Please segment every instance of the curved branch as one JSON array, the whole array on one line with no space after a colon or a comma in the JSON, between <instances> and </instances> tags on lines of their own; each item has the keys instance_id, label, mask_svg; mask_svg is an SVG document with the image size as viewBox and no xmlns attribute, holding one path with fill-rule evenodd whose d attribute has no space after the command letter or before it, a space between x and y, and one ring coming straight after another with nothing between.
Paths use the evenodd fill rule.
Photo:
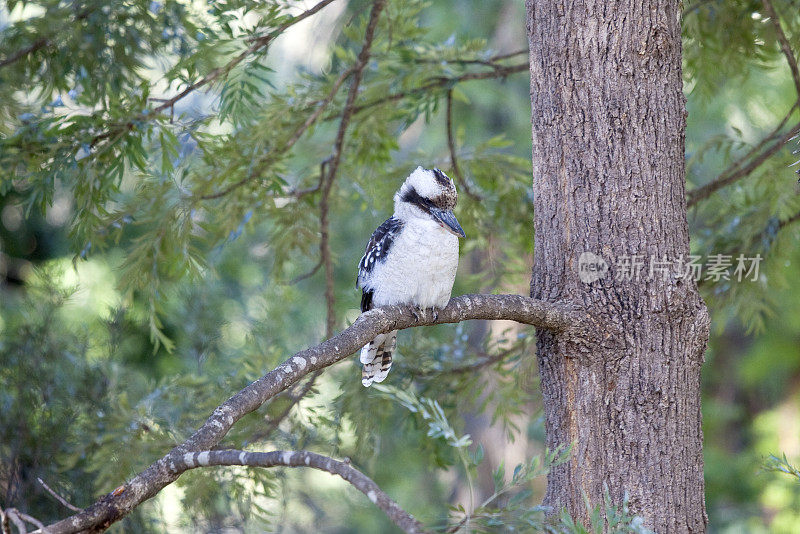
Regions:
<instances>
[{"instance_id":1,"label":"curved branch","mask_svg":"<svg viewBox=\"0 0 800 534\"><path fill-rule=\"evenodd\" d=\"M364 313L349 327L335 336L315 346L296 353L270 372L253 382L218 406L202 426L190 437L129 481L76 515L69 517L47 527L54 534L74 533L93 528L106 528L129 513L142 502L156 495L161 489L175 481L179 476L171 467L187 453L211 449L219 443L236 421L259 408L262 404L311 373L343 360L381 333L414 327L476 319L497 320L511 320L540 328L588 336L598 329L587 313L563 303L551 303L518 295L489 295L479 294L456 297L437 313L432 310L420 310L412 306L392 306L377 308Z\"/></svg>"},{"instance_id":2,"label":"curved branch","mask_svg":"<svg viewBox=\"0 0 800 534\"><path fill-rule=\"evenodd\" d=\"M72 511L79 512L81 511L81 509L73 505L47 485L40 477L35 478L43 488L55 499L61 504Z\"/></svg>"},{"instance_id":3,"label":"curved branch","mask_svg":"<svg viewBox=\"0 0 800 534\"><path fill-rule=\"evenodd\" d=\"M351 102L345 105L341 113L337 112L325 117L326 121L341 117L343 122L345 113L353 115L372 107L395 101L433 89L472 80L481 80L506 77L511 74L524 71L528 68L527 64L511 65L496 64L495 62L521 54L517 52L492 58L489 63L483 63L493 68L492 72L471 72L452 77L441 77L431 79L421 86L410 90L393 94L356 106ZM341 74L326 97L312 104L313 111L306 121L295 130L287 143L278 150L271 152L257 163L254 171L247 176L217 192L200 195L201 200L211 200L221 198L249 182L278 156L290 150L308 128L316 122L332 102L346 78L358 71L359 76L364 67L359 58L355 65ZM309 189L293 192L290 196L300 197L321 190L321 185ZM369 57L369 48L367 44L371 45L372 35L368 28L368 32L362 52L366 51L365 57ZM357 94L358 83L352 83L350 93ZM466 185L465 192L479 201L479 196L466 189L470 186ZM336 146L339 142L339 135L337 134ZM465 60L465 64L472 63ZM356 91L351 90L356 86Z\"/></svg>"},{"instance_id":4,"label":"curved branch","mask_svg":"<svg viewBox=\"0 0 800 534\"><path fill-rule=\"evenodd\" d=\"M41 532L43 534L50 534L50 531L45 527L41 521L14 508L9 508L5 510L0 509L0 527L2 530L3 534L11 534L9 520L14 524L20 534L26 534L28 531L24 523L28 523L33 525L38 528L37 532Z\"/></svg>"},{"instance_id":5,"label":"curved branch","mask_svg":"<svg viewBox=\"0 0 800 534\"><path fill-rule=\"evenodd\" d=\"M529 52L527 48L519 50L513 52L495 55L487 59L480 59L476 58L472 59L465 58L461 59L423 58L418 58L413 61L419 64L445 64L468 65L480 65L496 69L505 66L498 62L522 55L527 55Z\"/></svg>"},{"instance_id":6,"label":"curved branch","mask_svg":"<svg viewBox=\"0 0 800 534\"><path fill-rule=\"evenodd\" d=\"M26 47L16 52L9 55L4 59L0 60L0 69L12 64L28 55L33 53L43 48L52 44L52 40L57 34L47 37L41 37ZM77 14L74 21L70 22L63 27L71 28L77 22L84 20L93 12L99 8L100 4L89 7Z\"/></svg>"},{"instance_id":7,"label":"curved branch","mask_svg":"<svg viewBox=\"0 0 800 534\"><path fill-rule=\"evenodd\" d=\"M741 158L732 164L715 179L687 193L687 207L691 207L710 196L717 191L749 175L773 155L783 148L785 144L800 132L800 123L796 124L785 134L778 136L797 105L795 104L780 124L757 145ZM745 165L746 161L753 156L774 138L775 142Z\"/></svg>"},{"instance_id":8,"label":"curved branch","mask_svg":"<svg viewBox=\"0 0 800 534\"><path fill-rule=\"evenodd\" d=\"M800 70L798 66L797 58L792 50L788 39L781 25L779 17L770 0L762 0L762 3L769 17L776 34L781 50L786 59L790 69L795 86L798 102L800 102Z\"/></svg>"},{"instance_id":9,"label":"curved branch","mask_svg":"<svg viewBox=\"0 0 800 534\"><path fill-rule=\"evenodd\" d=\"M424 526L410 514L404 510L392 499L371 479L345 461L338 461L326 456L307 451L290 451L250 452L238 450L215 450L187 453L174 464L174 469L179 472L200 467L215 466L238 466L267 468L276 466L295 467L310 467L336 475L348 482L365 495L391 519L399 528L408 533L425 533Z\"/></svg>"},{"instance_id":10,"label":"curved branch","mask_svg":"<svg viewBox=\"0 0 800 534\"><path fill-rule=\"evenodd\" d=\"M40 38L27 47L24 48L8 56L7 58L0 60L0 68L1 68L14 63L20 59L44 47L49 44L49 40L46 38Z\"/></svg>"}]
</instances>

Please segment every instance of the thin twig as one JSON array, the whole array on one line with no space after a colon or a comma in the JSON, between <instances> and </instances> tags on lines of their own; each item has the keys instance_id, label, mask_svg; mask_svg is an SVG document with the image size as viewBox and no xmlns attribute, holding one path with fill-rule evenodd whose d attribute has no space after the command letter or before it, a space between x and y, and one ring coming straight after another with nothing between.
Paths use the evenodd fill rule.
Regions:
<instances>
[{"instance_id":1,"label":"thin twig","mask_svg":"<svg viewBox=\"0 0 800 534\"><path fill-rule=\"evenodd\" d=\"M481 65L493 68L497 68L503 66L497 64L497 62L528 53L528 49L524 49L513 52L504 54L500 54L493 56L486 60L480 59L447 59L425 58L420 58L415 61L418 63L428 63L439 64L444 63L464 65Z\"/></svg>"},{"instance_id":2,"label":"thin twig","mask_svg":"<svg viewBox=\"0 0 800 534\"><path fill-rule=\"evenodd\" d=\"M201 196L200 198L204 200L216 199L226 195L250 181L254 177L263 173L265 168L276 160L279 156L288 152L306 131L311 126L317 121L320 116L335 97L344 81L352 74L353 68L345 70L334 83L333 87L325 98L317 103L314 111L293 133L287 142L278 150L271 151L253 166L253 170L248 175L237 182L216 193ZM291 195L298 197L303 196L308 193L317 191L320 187L316 187L311 190L302 190Z\"/></svg>"},{"instance_id":3,"label":"thin twig","mask_svg":"<svg viewBox=\"0 0 800 534\"><path fill-rule=\"evenodd\" d=\"M445 370L448 374L459 374L470 373L475 371L495 364L500 362L510 355L518 351L520 347L516 347L511 349L505 350L493 355L485 354L480 360L460 366L455 367Z\"/></svg>"},{"instance_id":4,"label":"thin twig","mask_svg":"<svg viewBox=\"0 0 800 534\"><path fill-rule=\"evenodd\" d=\"M785 57L791 71L795 87L798 102L800 102L800 72L797 60L792 50L788 39L780 23L779 17L772 4L771 0L762 0L762 3L769 17L777 36L778 41L780 45L781 50Z\"/></svg>"},{"instance_id":5,"label":"thin twig","mask_svg":"<svg viewBox=\"0 0 800 534\"><path fill-rule=\"evenodd\" d=\"M278 427L283 420L288 416L291 411L311 390L316 380L321 374L321 369L314 373L304 385L298 389L286 392L286 396L289 400L289 405L277 416L269 420L267 425L263 430L251 437L251 441L259 441L268 438Z\"/></svg>"},{"instance_id":6,"label":"thin twig","mask_svg":"<svg viewBox=\"0 0 800 534\"><path fill-rule=\"evenodd\" d=\"M763 240L767 239L771 240L775 238L775 232L779 231L787 227L800 221L800 211L787 219L778 222L777 226L772 223L768 224L753 240L753 242L763 241ZM711 280L711 278L701 278L696 281L698 287L706 287ZM724 254L732 258L735 254L733 253Z\"/></svg>"},{"instance_id":7,"label":"thin twig","mask_svg":"<svg viewBox=\"0 0 800 534\"><path fill-rule=\"evenodd\" d=\"M246 49L225 65L212 70L199 80L189 85L185 89L174 96L163 101L160 105L145 113L138 114L134 119L96 136L92 140L89 146L94 146L99 141L112 136L118 131L123 131L127 129L133 129L137 122L149 120L157 116L164 110L173 108L175 104L190 94L221 77L226 75L234 68L252 54L261 50L270 45L272 41L290 27L315 14L335 0L323 0L311 8L286 21L273 31L252 40L252 44Z\"/></svg>"},{"instance_id":8,"label":"thin twig","mask_svg":"<svg viewBox=\"0 0 800 534\"><path fill-rule=\"evenodd\" d=\"M300 128L296 131L294 133L287 143L287 148L291 148L308 128L315 122L334 98L343 83L354 71L358 67L351 67L342 73L336 81L328 95L323 100L311 116L309 116Z\"/></svg>"},{"instance_id":9,"label":"thin twig","mask_svg":"<svg viewBox=\"0 0 800 534\"><path fill-rule=\"evenodd\" d=\"M320 260L311 270L304 274L300 275L289 281L287 285L294 285L313 276L319 270L322 265L322 260Z\"/></svg>"},{"instance_id":10,"label":"thin twig","mask_svg":"<svg viewBox=\"0 0 800 534\"><path fill-rule=\"evenodd\" d=\"M51 45L54 35L50 37L41 37L28 46L7 57L6 59L0 60L0 69L14 63L20 59L44 47ZM75 22L81 21L85 19L101 5L99 4L86 8L76 15ZM67 27L72 27L74 24L68 24Z\"/></svg>"},{"instance_id":11,"label":"thin twig","mask_svg":"<svg viewBox=\"0 0 800 534\"><path fill-rule=\"evenodd\" d=\"M451 164L454 173L465 193L470 197L478 201L482 200L481 196L473 192L461 172L458 163L456 153L454 136L452 122L452 105L453 101L452 92L452 88L447 92L446 107L446 125L448 146L450 154Z\"/></svg>"},{"instance_id":12,"label":"thin twig","mask_svg":"<svg viewBox=\"0 0 800 534\"><path fill-rule=\"evenodd\" d=\"M393 523L406 533L425 533L424 525L403 509L380 488L377 484L347 461L339 461L332 458L307 451L288 451L250 452L239 450L212 450L185 454L181 460L173 464L174 469L181 472L199 467L216 466L237 466L271 468L276 466L295 467L309 467L339 476L365 495L368 499L385 513Z\"/></svg>"},{"instance_id":13,"label":"thin twig","mask_svg":"<svg viewBox=\"0 0 800 534\"><path fill-rule=\"evenodd\" d=\"M799 221L800 221L800 212L799 212L783 221L779 222L778 227L779 230L784 228Z\"/></svg>"},{"instance_id":14,"label":"thin twig","mask_svg":"<svg viewBox=\"0 0 800 534\"><path fill-rule=\"evenodd\" d=\"M336 178L343 152L346 133L352 116L355 102L361 82L363 71L368 61L380 14L385 5L385 0L374 0L365 32L364 44L358 56L346 101L334 145L334 151L328 171L324 176L322 182L320 205L320 227L321 231L320 248L320 253L323 263L326 285L325 295L327 311L326 324L326 336L331 337L335 330L335 303L333 265L329 242L329 202L333 184Z\"/></svg>"},{"instance_id":15,"label":"thin twig","mask_svg":"<svg viewBox=\"0 0 800 534\"><path fill-rule=\"evenodd\" d=\"M775 129L745 155L732 164L715 179L708 183L688 193L687 198L687 207L691 207L711 196L714 192L747 176L755 170L773 155L783 148L785 144L800 132L800 124L797 124L770 146L746 165L743 163L751 158L768 143L777 137L793 113L800 103L800 72L798 68L797 60L784 33L777 14L770 0L761 0L776 32L781 49L789 65L796 90L797 100L781 122Z\"/></svg>"},{"instance_id":16,"label":"thin twig","mask_svg":"<svg viewBox=\"0 0 800 534\"><path fill-rule=\"evenodd\" d=\"M478 354L482 357L474 361L461 365L445 368L433 370L429 369L423 369L419 370L411 369L410 372L413 376L428 377L445 374L449 375L470 373L501 362L507 357L512 354L519 351L521 347L513 347L494 354L489 354L482 351Z\"/></svg>"},{"instance_id":17,"label":"thin twig","mask_svg":"<svg viewBox=\"0 0 800 534\"><path fill-rule=\"evenodd\" d=\"M464 517L456 524L452 526L445 531L446 534L454 534L458 532L472 517L471 513L465 513Z\"/></svg>"},{"instance_id":18,"label":"thin twig","mask_svg":"<svg viewBox=\"0 0 800 534\"><path fill-rule=\"evenodd\" d=\"M25 525L26 522L35 526L41 534L50 534L50 530L44 526L42 522L31 516L22 512L15 508L9 508L5 510L0 509L0 527L3 534L11 534L9 520L14 524L20 534L26 534L28 531Z\"/></svg>"},{"instance_id":19,"label":"thin twig","mask_svg":"<svg viewBox=\"0 0 800 534\"><path fill-rule=\"evenodd\" d=\"M33 525L37 527L42 534L50 534L50 531L44 526L42 522L31 516L14 509L14 513L21 519L28 523ZM28 530L24 530L21 532L25 532Z\"/></svg>"},{"instance_id":20,"label":"thin twig","mask_svg":"<svg viewBox=\"0 0 800 534\"><path fill-rule=\"evenodd\" d=\"M67 508L73 511L78 512L83 510L75 506L70 503L46 484L40 477L37 477L37 481L42 485L44 489L60 503Z\"/></svg>"},{"instance_id":21,"label":"thin twig","mask_svg":"<svg viewBox=\"0 0 800 534\"><path fill-rule=\"evenodd\" d=\"M42 48L49 44L49 39L45 38L40 38L27 47L20 50L5 59L0 60L0 68L10 65L29 54Z\"/></svg>"},{"instance_id":22,"label":"thin twig","mask_svg":"<svg viewBox=\"0 0 800 534\"><path fill-rule=\"evenodd\" d=\"M527 55L530 51L526 48L512 52L503 54L499 54L491 57L489 61L492 63L503 60L518 56L519 55Z\"/></svg>"},{"instance_id":23,"label":"thin twig","mask_svg":"<svg viewBox=\"0 0 800 534\"><path fill-rule=\"evenodd\" d=\"M214 81L218 78L228 73L245 59L254 53L264 48L270 44L272 40L283 33L288 28L315 14L335 0L323 0L313 7L281 24L278 28L264 35L254 39L249 47L228 63L211 71L205 76L196 82L187 86L184 90L152 110L151 114L157 114L164 110L172 107L179 101L196 90Z\"/></svg>"},{"instance_id":24,"label":"thin twig","mask_svg":"<svg viewBox=\"0 0 800 534\"><path fill-rule=\"evenodd\" d=\"M726 168L718 177L704 185L687 193L687 207L691 207L711 196L714 192L747 176L783 147L790 139L800 131L800 123L791 128L787 133L781 135L781 132L798 106L796 102L775 129L762 139L758 144L753 147L744 155ZM775 139L775 143L768 147L746 165L744 164L760 151Z\"/></svg>"},{"instance_id":25,"label":"thin twig","mask_svg":"<svg viewBox=\"0 0 800 534\"><path fill-rule=\"evenodd\" d=\"M360 106L354 108L353 113L357 114L365 110L373 107L400 100L413 95L426 92L432 89L452 86L458 83L475 80L483 80L497 78L504 78L512 74L529 70L529 64L527 63L499 67L491 71L465 73L457 76L449 77L437 77L430 79L425 83L418 87L404 91L399 92L375 99Z\"/></svg>"},{"instance_id":26,"label":"thin twig","mask_svg":"<svg viewBox=\"0 0 800 534\"><path fill-rule=\"evenodd\" d=\"M320 186L318 183L317 185L307 188L292 191L291 196L299 199L310 194L312 194L320 190Z\"/></svg>"}]
</instances>

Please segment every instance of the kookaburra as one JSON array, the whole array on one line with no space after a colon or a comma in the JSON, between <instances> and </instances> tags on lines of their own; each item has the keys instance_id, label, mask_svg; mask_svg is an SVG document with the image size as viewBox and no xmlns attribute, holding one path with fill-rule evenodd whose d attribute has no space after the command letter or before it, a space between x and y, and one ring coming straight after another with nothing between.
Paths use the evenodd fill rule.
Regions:
<instances>
[{"instance_id":1,"label":"kookaburra","mask_svg":"<svg viewBox=\"0 0 800 534\"><path fill-rule=\"evenodd\" d=\"M459 237L466 237L453 212L457 202L457 193L453 181L438 169L430 170L418 167L405 181L394 196L394 214L374 231L359 264L357 286L363 290L361 304L362 312L381 306L404 304L411 304L423 309L444 307L449 301L458 265ZM362 384L367 387L386 378L392 363L392 353L395 349L397 330L378 336L361 350L360 359L362 365Z\"/></svg>"}]
</instances>

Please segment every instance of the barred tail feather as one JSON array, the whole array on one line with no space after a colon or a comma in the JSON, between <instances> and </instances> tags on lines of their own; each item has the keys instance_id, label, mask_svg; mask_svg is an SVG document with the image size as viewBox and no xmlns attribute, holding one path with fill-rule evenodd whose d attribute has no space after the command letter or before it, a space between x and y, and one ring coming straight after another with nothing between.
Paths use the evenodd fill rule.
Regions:
<instances>
[{"instance_id":1,"label":"barred tail feather","mask_svg":"<svg viewBox=\"0 0 800 534\"><path fill-rule=\"evenodd\" d=\"M373 382L378 383L382 382L387 376L392 364L392 354L396 347L396 341L397 331L393 331L387 334L382 334L378 336L361 350L360 360L363 364L362 371L362 383L365 387L369 387Z\"/></svg>"}]
</instances>

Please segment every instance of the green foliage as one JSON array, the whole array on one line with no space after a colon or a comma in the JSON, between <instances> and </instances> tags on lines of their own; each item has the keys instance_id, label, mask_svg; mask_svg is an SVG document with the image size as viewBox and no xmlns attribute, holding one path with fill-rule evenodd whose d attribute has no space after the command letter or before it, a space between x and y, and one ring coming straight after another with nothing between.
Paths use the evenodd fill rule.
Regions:
<instances>
[{"instance_id":1,"label":"green foliage","mask_svg":"<svg viewBox=\"0 0 800 534\"><path fill-rule=\"evenodd\" d=\"M550 469L567 461L570 453L569 447L558 451L545 451L543 457L535 456L528 462L516 466L510 479L506 481L505 470L502 462L492 474L494 490L481 504L468 511L461 505L451 508L451 515L459 530L464 529L475 532L490 531L502 528L507 531L528 530L547 530L549 522L544 516L545 508L541 506L530 506L531 497L533 493L529 486L534 479L546 476ZM482 448L475 458L475 465L481 464L482 459Z\"/></svg>"},{"instance_id":2,"label":"green foliage","mask_svg":"<svg viewBox=\"0 0 800 534\"><path fill-rule=\"evenodd\" d=\"M459 436L449 423L443 409L436 400L424 397L418 398L411 392L386 385L376 384L374 389L382 393L389 398L399 403L411 412L419 415L428 425L427 436L431 438L443 438L451 447L462 448L469 446L471 442L469 435Z\"/></svg>"},{"instance_id":3,"label":"green foliage","mask_svg":"<svg viewBox=\"0 0 800 534\"><path fill-rule=\"evenodd\" d=\"M531 482L546 475L551 469L568 461L571 453L570 446L554 451L545 450L543 456L535 456L530 461L517 465L508 479L502 462L492 474L494 490L481 504L468 512L462 504L451 508L451 517L454 524L447 532L544 532L556 534L586 534L602 532L641 534L652 534L651 530L644 528L642 519L629 513L627 495L623 500L620 507L615 506L606 488L604 506L591 507L587 501L587 509L591 524L587 526L576 521L564 510L558 515L546 516L548 509L543 506L530 504L532 495ZM474 457L475 465L482 462L482 448Z\"/></svg>"},{"instance_id":4,"label":"green foliage","mask_svg":"<svg viewBox=\"0 0 800 534\"><path fill-rule=\"evenodd\" d=\"M768 471L784 473L800 481L800 470L789 462L785 454L783 454L780 458L776 456L772 455L768 458L764 465L764 469Z\"/></svg>"},{"instance_id":5,"label":"green foliage","mask_svg":"<svg viewBox=\"0 0 800 534\"><path fill-rule=\"evenodd\" d=\"M627 494L623 499L621 507L614 506L606 487L604 502L604 507L592 507L587 503L591 526L589 527L575 523L566 513L562 513L561 521L567 532L578 534L587 534L599 532L608 532L618 534L652 534L652 531L644 527L642 519L631 515L628 510L628 499Z\"/></svg>"}]
</instances>

